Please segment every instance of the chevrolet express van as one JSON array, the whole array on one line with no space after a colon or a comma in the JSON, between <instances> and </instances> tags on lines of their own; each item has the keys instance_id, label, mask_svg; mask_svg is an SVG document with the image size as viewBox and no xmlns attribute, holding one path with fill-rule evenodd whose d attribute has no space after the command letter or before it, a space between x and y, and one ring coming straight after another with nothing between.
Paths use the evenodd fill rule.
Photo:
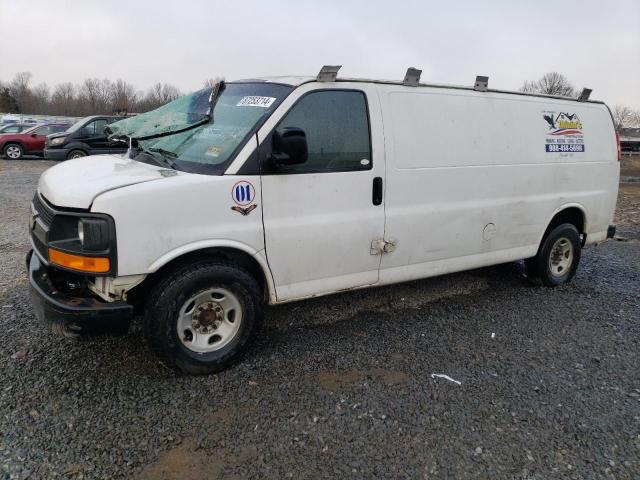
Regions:
<instances>
[{"instance_id":1,"label":"chevrolet express van","mask_svg":"<svg viewBox=\"0 0 640 480\"><path fill-rule=\"evenodd\" d=\"M144 333L157 355L170 367L191 374L218 372L239 358L259 332L264 306L359 288L379 286L524 259L528 275L549 288L569 282L577 270L582 248L611 238L619 175L619 152L610 111L602 102L491 90L482 85L468 88L421 84L409 74L404 82L336 79L336 69L324 69L318 77L287 77L229 82L186 96L157 110L109 125L111 138L129 142L128 154L91 156L65 162L43 172L33 202L30 232L33 249L27 260L36 315L67 336L79 335L100 324L126 323L137 311L143 314Z\"/></svg>"}]
</instances>

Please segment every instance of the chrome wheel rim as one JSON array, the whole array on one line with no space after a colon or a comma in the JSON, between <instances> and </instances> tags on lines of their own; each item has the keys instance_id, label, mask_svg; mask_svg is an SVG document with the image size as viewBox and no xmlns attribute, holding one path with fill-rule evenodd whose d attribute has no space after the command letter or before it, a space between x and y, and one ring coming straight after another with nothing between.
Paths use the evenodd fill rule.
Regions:
<instances>
[{"instance_id":1,"label":"chrome wheel rim","mask_svg":"<svg viewBox=\"0 0 640 480\"><path fill-rule=\"evenodd\" d=\"M561 277L567 274L569 271L573 262L574 256L574 250L573 245L567 238L561 237L554 243L549 256L549 270L554 277Z\"/></svg>"},{"instance_id":2,"label":"chrome wheel rim","mask_svg":"<svg viewBox=\"0 0 640 480\"><path fill-rule=\"evenodd\" d=\"M184 347L196 353L210 353L221 349L230 343L236 336L239 331L243 318L242 306L236 295L226 288L217 287L201 291L187 300L180 309L177 324L177 332L181 342Z\"/></svg>"},{"instance_id":3,"label":"chrome wheel rim","mask_svg":"<svg viewBox=\"0 0 640 480\"><path fill-rule=\"evenodd\" d=\"M82 153L75 153L69 157L72 159L80 158L86 156Z\"/></svg>"},{"instance_id":4,"label":"chrome wheel rim","mask_svg":"<svg viewBox=\"0 0 640 480\"><path fill-rule=\"evenodd\" d=\"M17 159L20 158L21 154L21 150L19 147L15 146L8 146L6 150L6 154L9 158L13 159Z\"/></svg>"}]
</instances>

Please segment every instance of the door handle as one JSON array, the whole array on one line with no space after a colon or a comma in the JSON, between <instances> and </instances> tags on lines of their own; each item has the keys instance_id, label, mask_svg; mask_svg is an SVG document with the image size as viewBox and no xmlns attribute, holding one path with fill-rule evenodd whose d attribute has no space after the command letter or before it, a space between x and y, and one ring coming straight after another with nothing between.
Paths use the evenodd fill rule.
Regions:
<instances>
[{"instance_id":1,"label":"door handle","mask_svg":"<svg viewBox=\"0 0 640 480\"><path fill-rule=\"evenodd\" d=\"M382 177L375 177L373 180L372 201L373 205L381 205L383 198L383 181Z\"/></svg>"}]
</instances>

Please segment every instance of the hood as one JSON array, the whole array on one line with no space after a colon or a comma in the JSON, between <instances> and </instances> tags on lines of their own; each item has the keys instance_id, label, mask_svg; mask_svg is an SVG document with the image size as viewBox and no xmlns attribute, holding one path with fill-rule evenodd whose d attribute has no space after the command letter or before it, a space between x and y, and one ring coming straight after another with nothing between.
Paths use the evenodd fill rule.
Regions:
<instances>
[{"instance_id":1,"label":"hood","mask_svg":"<svg viewBox=\"0 0 640 480\"><path fill-rule=\"evenodd\" d=\"M171 177L179 173L159 166L141 163L119 155L96 155L63 162L45 171L40 178L38 188L39 192L51 203L56 206L62 207L88 209L96 197L104 192L131 185L166 178L168 171Z\"/></svg>"},{"instance_id":2,"label":"hood","mask_svg":"<svg viewBox=\"0 0 640 480\"><path fill-rule=\"evenodd\" d=\"M71 132L63 131L64 132L53 133L48 135L47 138L47 139L51 140L52 139L61 137L65 137L71 134Z\"/></svg>"}]
</instances>

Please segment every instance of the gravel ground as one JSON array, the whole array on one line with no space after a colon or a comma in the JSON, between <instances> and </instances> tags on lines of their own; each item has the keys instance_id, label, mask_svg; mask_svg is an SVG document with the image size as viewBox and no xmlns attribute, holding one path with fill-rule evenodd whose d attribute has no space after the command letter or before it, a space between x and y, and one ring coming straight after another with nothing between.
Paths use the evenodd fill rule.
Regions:
<instances>
[{"instance_id":1,"label":"gravel ground","mask_svg":"<svg viewBox=\"0 0 640 480\"><path fill-rule=\"evenodd\" d=\"M181 378L161 367L143 342L138 322L126 337L71 341L56 337L37 323L30 309L23 259L28 248L26 226L28 207L39 173L51 163L36 161L0 162L0 325L4 333L0 339L0 478L137 478L141 479L348 478L636 479L640 477L640 230L638 226L639 184L621 189L618 217L621 239L586 250L574 283L553 290L529 285L516 263L390 287L352 292L268 309L265 329L256 347L241 364L215 377ZM431 376L444 373L462 384Z\"/></svg>"}]
</instances>

